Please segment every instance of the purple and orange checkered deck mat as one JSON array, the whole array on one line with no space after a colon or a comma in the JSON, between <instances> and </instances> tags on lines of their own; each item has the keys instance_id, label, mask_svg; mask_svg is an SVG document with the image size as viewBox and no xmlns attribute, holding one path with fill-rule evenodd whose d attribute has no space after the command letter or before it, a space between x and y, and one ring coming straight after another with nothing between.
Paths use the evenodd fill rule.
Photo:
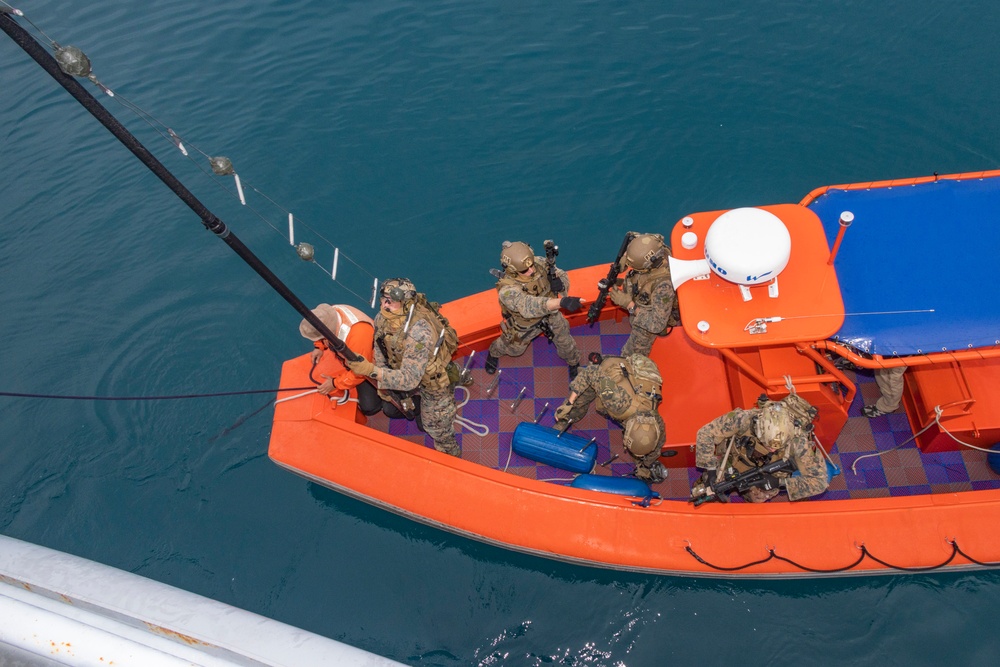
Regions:
<instances>
[{"instance_id":1,"label":"purple and orange checkered deck mat","mask_svg":"<svg viewBox=\"0 0 1000 667\"><path fill-rule=\"evenodd\" d=\"M860 414L864 405L874 403L880 394L870 371L846 372L859 388L849 411L849 418L836 443L829 449L830 456L843 472L832 479L828 490L813 500L884 497L1000 488L1000 479L987 464L985 453L971 449L929 454L922 453L912 441L895 450L889 451L913 436L903 410L870 420ZM475 383L469 390L468 402L458 410L461 416L488 428L489 434L481 437L462 428L457 436L466 460L528 478L563 483L571 482L573 473L522 458L510 450L513 431L521 421L534 421L548 403L539 423L552 426L553 411L568 395L568 368L545 338L538 337L521 358L502 358L500 380L488 397L485 392L495 378L483 370L485 354L477 354L471 367ZM595 436L598 447L596 475L630 476L634 467L623 448L621 428L591 410L586 418L573 426L572 433L589 439ZM605 321L594 327L578 326L571 330L585 358L592 351L617 355L628 336L628 322ZM663 498L686 501L700 472L693 468L669 468L667 480L653 487ZM369 426L432 448L432 440L419 431L414 421L390 420L380 415L369 419ZM860 459L852 472L852 466L860 456L885 451L882 456ZM458 390L458 400L464 400L464 391ZM523 399L516 401L523 387ZM774 500L787 500L783 494Z\"/></svg>"}]
</instances>

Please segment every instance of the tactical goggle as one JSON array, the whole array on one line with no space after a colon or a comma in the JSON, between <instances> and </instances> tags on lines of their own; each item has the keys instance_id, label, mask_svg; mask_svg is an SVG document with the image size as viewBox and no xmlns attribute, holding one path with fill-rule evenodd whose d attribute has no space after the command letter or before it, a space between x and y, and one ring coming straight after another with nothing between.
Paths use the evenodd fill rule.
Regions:
<instances>
[{"instance_id":1,"label":"tactical goggle","mask_svg":"<svg viewBox=\"0 0 1000 667\"><path fill-rule=\"evenodd\" d=\"M383 301L388 300L398 302L402 302L405 298L406 290L398 286L394 286L383 291L381 297Z\"/></svg>"}]
</instances>

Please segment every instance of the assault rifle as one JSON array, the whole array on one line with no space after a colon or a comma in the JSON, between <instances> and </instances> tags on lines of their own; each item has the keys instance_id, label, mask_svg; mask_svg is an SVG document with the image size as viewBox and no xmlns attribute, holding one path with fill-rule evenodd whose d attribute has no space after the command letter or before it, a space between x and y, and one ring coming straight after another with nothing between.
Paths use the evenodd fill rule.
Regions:
<instances>
[{"instance_id":1,"label":"assault rifle","mask_svg":"<svg viewBox=\"0 0 1000 667\"><path fill-rule=\"evenodd\" d=\"M544 240L543 245L546 259L547 275L552 293L557 295L565 290L565 286L562 281L558 276L556 270L556 258L559 253L558 246L556 246L553 240Z\"/></svg>"},{"instance_id":2,"label":"assault rifle","mask_svg":"<svg viewBox=\"0 0 1000 667\"><path fill-rule=\"evenodd\" d=\"M596 300L591 305L588 311L587 319L588 323L593 324L597 319L606 302L609 290L614 286L621 271L621 261L625 254L629 244L637 235L633 232L627 232L621 246L615 259L610 266L607 277L598 282L599 291Z\"/></svg>"},{"instance_id":3,"label":"assault rifle","mask_svg":"<svg viewBox=\"0 0 1000 667\"><path fill-rule=\"evenodd\" d=\"M724 479L716 483L699 482L692 489L692 494L690 500L696 506L709 501L728 502L728 495L734 492L744 493L754 487L760 487L768 490L772 489L770 477L779 472L792 472L796 469L791 461L782 458L762 466L748 470L742 473L733 475L725 475ZM714 475L714 471L710 471L708 475ZM712 495L708 493L709 489L713 491Z\"/></svg>"}]
</instances>

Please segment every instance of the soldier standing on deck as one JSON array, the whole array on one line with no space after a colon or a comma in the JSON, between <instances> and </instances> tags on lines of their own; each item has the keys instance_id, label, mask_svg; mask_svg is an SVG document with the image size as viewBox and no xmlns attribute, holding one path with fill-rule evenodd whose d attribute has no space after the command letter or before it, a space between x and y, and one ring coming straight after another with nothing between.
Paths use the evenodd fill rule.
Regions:
<instances>
[{"instance_id":1,"label":"soldier standing on deck","mask_svg":"<svg viewBox=\"0 0 1000 667\"><path fill-rule=\"evenodd\" d=\"M496 284L503 320L501 324L501 336L490 345L485 367L488 374L496 373L500 356L521 356L535 337L543 333L554 343L558 356L568 363L570 380L577 376L581 354L570 332L569 324L559 308L572 312L579 311L585 301L577 297L567 296L569 289L568 275L560 269L555 269L556 279L551 282L546 271L538 269L545 265L545 258L535 256L531 247L522 242L504 242L501 253L501 264L504 272Z\"/></svg>"},{"instance_id":2,"label":"soldier standing on deck","mask_svg":"<svg viewBox=\"0 0 1000 667\"><path fill-rule=\"evenodd\" d=\"M904 376L907 366L880 368L874 371L874 377L880 391L880 397L875 403L864 407L861 413L868 418L874 418L891 413L897 410L901 402L904 389Z\"/></svg>"},{"instance_id":3,"label":"soldier standing on deck","mask_svg":"<svg viewBox=\"0 0 1000 667\"><path fill-rule=\"evenodd\" d=\"M433 439L436 450L455 456L462 456L452 425L456 416L453 381L449 376L452 355L457 348L458 342L454 331L423 294L417 292L412 282L403 278L394 278L383 282L380 298L381 308L374 321L375 329L374 363L364 360L346 363L353 372L375 379L384 398L389 397L385 390L392 390L396 396L405 396L404 402L420 394L419 408L423 428Z\"/></svg>"},{"instance_id":4,"label":"soldier standing on deck","mask_svg":"<svg viewBox=\"0 0 1000 667\"><path fill-rule=\"evenodd\" d=\"M670 253L661 234L638 234L629 244L622 262L630 270L619 286L609 291L609 297L615 305L629 312L632 332L622 350L622 355L626 356L635 353L649 356L657 335L665 335L680 322L674 287L666 259Z\"/></svg>"}]
</instances>

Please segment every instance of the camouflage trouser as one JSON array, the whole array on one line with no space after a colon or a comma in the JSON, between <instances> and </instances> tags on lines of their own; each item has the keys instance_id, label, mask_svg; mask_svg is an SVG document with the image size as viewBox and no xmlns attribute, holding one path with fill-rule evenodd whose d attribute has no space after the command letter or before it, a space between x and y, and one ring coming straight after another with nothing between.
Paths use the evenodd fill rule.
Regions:
<instances>
[{"instance_id":1,"label":"camouflage trouser","mask_svg":"<svg viewBox=\"0 0 1000 667\"><path fill-rule=\"evenodd\" d=\"M424 430L433 438L435 449L442 452L456 456L461 456L461 450L456 440L453 424L456 414L456 409L454 397L454 390L449 386L442 389L433 390L429 389L421 389L421 417Z\"/></svg>"},{"instance_id":2,"label":"camouflage trouser","mask_svg":"<svg viewBox=\"0 0 1000 667\"><path fill-rule=\"evenodd\" d=\"M639 327L633 325L630 336L621 351L621 356L627 356L633 354L640 354L645 356L649 356L654 342L658 336Z\"/></svg>"},{"instance_id":3,"label":"camouflage trouser","mask_svg":"<svg viewBox=\"0 0 1000 667\"><path fill-rule=\"evenodd\" d=\"M557 312L547 316L546 320L552 331L552 342L555 346L557 355L564 360L571 366L580 365L581 354L570 332L570 328L567 320L561 313ZM492 343L489 349L489 354L495 357L509 356L516 357L522 355L535 337L541 333L541 329L536 329L534 333L530 333L519 341L515 341L513 335L505 333Z\"/></svg>"},{"instance_id":4,"label":"camouflage trouser","mask_svg":"<svg viewBox=\"0 0 1000 667\"><path fill-rule=\"evenodd\" d=\"M590 386L578 395L571 408L566 419L571 420L573 424L577 424L587 415L591 403L596 399L597 395L596 390ZM561 430L566 426L566 420L561 420L554 423L554 428Z\"/></svg>"}]
</instances>

